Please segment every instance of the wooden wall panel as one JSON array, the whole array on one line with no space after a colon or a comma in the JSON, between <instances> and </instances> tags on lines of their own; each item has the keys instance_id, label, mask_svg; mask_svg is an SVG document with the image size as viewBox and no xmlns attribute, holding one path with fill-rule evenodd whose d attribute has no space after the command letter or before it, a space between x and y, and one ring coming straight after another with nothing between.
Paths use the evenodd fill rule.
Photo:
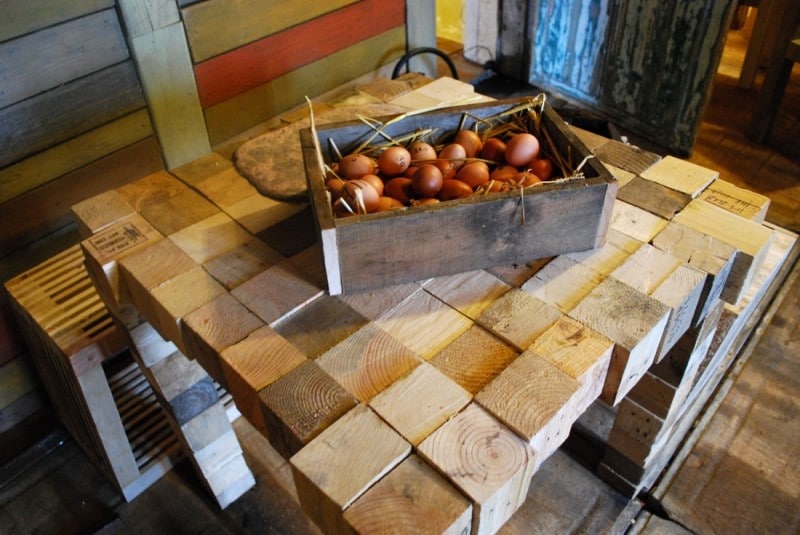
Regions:
<instances>
[{"instance_id":1,"label":"wooden wall panel","mask_svg":"<svg viewBox=\"0 0 800 535\"><path fill-rule=\"evenodd\" d=\"M194 61L199 62L257 40L263 37L356 2L352 0L320 0L313 2L288 2L281 0L208 0L190 6L182 10L183 19L186 26L189 43ZM364 24L371 23L365 19Z\"/></svg>"},{"instance_id":2,"label":"wooden wall panel","mask_svg":"<svg viewBox=\"0 0 800 535\"><path fill-rule=\"evenodd\" d=\"M315 96L387 64L405 53L405 26L400 26L367 39L284 75L205 110L206 123L212 145L225 140L263 121L302 103L305 95Z\"/></svg>"},{"instance_id":3,"label":"wooden wall panel","mask_svg":"<svg viewBox=\"0 0 800 535\"><path fill-rule=\"evenodd\" d=\"M67 2L56 2L52 0L3 0L2 5L3 15L0 19L0 42L5 41L56 24L110 7L114 6L114 0L71 0Z\"/></svg>"},{"instance_id":4,"label":"wooden wall panel","mask_svg":"<svg viewBox=\"0 0 800 535\"><path fill-rule=\"evenodd\" d=\"M3 148L0 158L0 167L4 167L25 157L50 147L145 106L133 62L129 60L97 72L0 110L0 144Z\"/></svg>"},{"instance_id":5,"label":"wooden wall panel","mask_svg":"<svg viewBox=\"0 0 800 535\"><path fill-rule=\"evenodd\" d=\"M405 0L364 0L264 38L198 64L194 69L202 107L207 108L333 53L403 24L405 17Z\"/></svg>"},{"instance_id":6,"label":"wooden wall panel","mask_svg":"<svg viewBox=\"0 0 800 535\"><path fill-rule=\"evenodd\" d=\"M129 56L116 14L112 8L35 32L0 44L0 108L7 106L124 60Z\"/></svg>"}]
</instances>

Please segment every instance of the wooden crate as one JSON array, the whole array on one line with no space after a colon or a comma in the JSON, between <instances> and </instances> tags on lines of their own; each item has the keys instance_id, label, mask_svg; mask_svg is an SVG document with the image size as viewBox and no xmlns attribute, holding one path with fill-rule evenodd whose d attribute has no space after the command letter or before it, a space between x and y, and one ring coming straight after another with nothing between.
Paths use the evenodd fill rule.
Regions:
<instances>
[{"instance_id":1,"label":"wooden crate","mask_svg":"<svg viewBox=\"0 0 800 535\"><path fill-rule=\"evenodd\" d=\"M546 183L539 186L465 198L441 203L344 218L334 218L319 159L333 161L331 141L344 155L375 135L375 130L361 121L339 123L300 131L309 189L321 236L329 292L334 295L502 265L520 263L570 252L584 251L600 246L604 242L617 189L617 182L597 159L589 158L581 165L590 152L551 108L545 104L541 108L542 146L548 137L552 140L551 149L566 159L573 170L580 167L585 179ZM476 118L489 118L520 106L524 100L507 100L446 108L414 114L386 123L382 131L387 138L395 138L427 128L435 128L438 136L472 126Z\"/></svg>"},{"instance_id":2,"label":"wooden crate","mask_svg":"<svg viewBox=\"0 0 800 535\"><path fill-rule=\"evenodd\" d=\"M76 245L6 282L12 306L21 328L32 359L60 420L92 461L119 489L129 502L168 472L182 455L180 446L149 383L125 346L125 341L98 295L85 269L82 250ZM221 395L230 397L224 390Z\"/></svg>"}]
</instances>

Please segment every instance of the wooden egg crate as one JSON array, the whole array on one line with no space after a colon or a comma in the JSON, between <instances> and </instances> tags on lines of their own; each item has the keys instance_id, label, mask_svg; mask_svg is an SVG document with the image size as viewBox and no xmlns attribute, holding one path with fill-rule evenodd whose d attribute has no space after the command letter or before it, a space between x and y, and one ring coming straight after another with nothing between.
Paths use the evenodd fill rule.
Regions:
<instances>
[{"instance_id":1,"label":"wooden egg crate","mask_svg":"<svg viewBox=\"0 0 800 535\"><path fill-rule=\"evenodd\" d=\"M345 154L376 136L371 121L355 121L308 128L300 132L309 191L320 233L329 291L332 295L381 287L506 264L522 263L565 253L589 250L604 243L617 190L616 180L574 134L556 112L542 100L516 99L437 109L384 120L380 135L386 138L399 139L415 131L435 129L439 136L447 132L454 134L460 128L473 128L476 121L493 120L528 103L539 115L537 136L543 148L558 154L576 175L530 187L495 193L481 194L440 203L342 218L334 217L329 194L325 187L325 165L335 160L335 147Z\"/></svg>"}]
</instances>

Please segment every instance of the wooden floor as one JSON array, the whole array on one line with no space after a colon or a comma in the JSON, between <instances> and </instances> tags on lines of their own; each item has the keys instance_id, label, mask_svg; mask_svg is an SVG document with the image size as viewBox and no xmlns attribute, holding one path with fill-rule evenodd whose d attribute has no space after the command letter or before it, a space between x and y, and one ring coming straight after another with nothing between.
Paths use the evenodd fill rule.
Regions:
<instances>
[{"instance_id":1,"label":"wooden floor","mask_svg":"<svg viewBox=\"0 0 800 535\"><path fill-rule=\"evenodd\" d=\"M795 265L792 283L784 287L783 302L760 340L726 381L715 412L693 436L695 443L678 457L663 481L653 491L653 504L632 528L624 521L627 499L602 485L570 456L561 451L548 460L532 486L528 502L502 531L506 533L604 533L628 528L643 533L800 533L800 321L796 315L800 301L800 283ZM287 486L291 474L273 470L275 454L260 435L240 419L235 426L259 484L223 512L218 510L188 466L180 465L131 504L123 503L112 487L94 469L74 443L56 426L38 445L7 466L0 467L0 533L249 533L302 534L318 532L302 513ZM738 32L733 32L691 160L720 171L722 178L767 195L773 200L767 219L781 226L800 231L800 74L797 67L769 144L749 143L744 134L756 91L739 89L736 81L745 43ZM553 508L554 503L568 504L567 508Z\"/></svg>"}]
</instances>

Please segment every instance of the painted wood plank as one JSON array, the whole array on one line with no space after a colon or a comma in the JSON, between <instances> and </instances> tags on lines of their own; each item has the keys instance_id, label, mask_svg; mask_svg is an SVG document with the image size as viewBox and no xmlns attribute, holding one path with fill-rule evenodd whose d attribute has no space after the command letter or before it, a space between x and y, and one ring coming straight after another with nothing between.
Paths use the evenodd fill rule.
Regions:
<instances>
[{"instance_id":1,"label":"painted wood plank","mask_svg":"<svg viewBox=\"0 0 800 535\"><path fill-rule=\"evenodd\" d=\"M148 105L168 168L177 167L210 152L210 147L190 60L182 22L179 22L128 40L137 64Z\"/></svg>"},{"instance_id":2,"label":"painted wood plank","mask_svg":"<svg viewBox=\"0 0 800 535\"><path fill-rule=\"evenodd\" d=\"M13 250L64 226L74 223L73 217L69 210L70 206L90 197L139 177L163 168L163 164L158 146L154 138L150 137L89 164L1 205L0 210L0 224L4 230L0 238L0 256L4 256ZM31 206L42 207L34 213L30 211Z\"/></svg>"},{"instance_id":3,"label":"painted wood plank","mask_svg":"<svg viewBox=\"0 0 800 535\"><path fill-rule=\"evenodd\" d=\"M114 5L113 0L75 0L67 3L53 2L49 0L4 0L3 5L4 16L0 22L0 42L9 40L31 32L110 7Z\"/></svg>"},{"instance_id":4,"label":"painted wood plank","mask_svg":"<svg viewBox=\"0 0 800 535\"><path fill-rule=\"evenodd\" d=\"M405 2L401 0L367 0L348 5L319 17L311 19L197 64L194 68L201 105L206 108L266 83L303 66L403 24L405 13Z\"/></svg>"},{"instance_id":5,"label":"painted wood plank","mask_svg":"<svg viewBox=\"0 0 800 535\"><path fill-rule=\"evenodd\" d=\"M525 500L534 468L536 454L525 442L478 405L472 402L465 409L442 426L418 446L418 453L441 472L473 502L473 517L472 532L480 535L494 533L507 521Z\"/></svg>"},{"instance_id":6,"label":"painted wood plank","mask_svg":"<svg viewBox=\"0 0 800 535\"><path fill-rule=\"evenodd\" d=\"M133 62L128 60L50 90L8 107L0 109L0 143L5 147L0 157L0 168L26 157L140 109L144 104ZM44 117L39 111L47 109L48 113Z\"/></svg>"},{"instance_id":7,"label":"painted wood plank","mask_svg":"<svg viewBox=\"0 0 800 535\"><path fill-rule=\"evenodd\" d=\"M332 533L346 532L346 525L342 512L371 486L396 466L411 453L411 445L385 423L363 403L348 412L290 459L300 503L305 511L323 532ZM360 447L368 436L371 446L369 455L363 455Z\"/></svg>"},{"instance_id":8,"label":"painted wood plank","mask_svg":"<svg viewBox=\"0 0 800 535\"><path fill-rule=\"evenodd\" d=\"M129 55L116 14L111 8L15 39L0 43L0 108L6 107L30 97L125 60Z\"/></svg>"},{"instance_id":9,"label":"painted wood plank","mask_svg":"<svg viewBox=\"0 0 800 535\"><path fill-rule=\"evenodd\" d=\"M187 36L192 52L192 58L196 63L228 51L303 22L318 17L352 3L354 0L326 0L312 4L287 4L278 0L207 0L180 10L186 25Z\"/></svg>"},{"instance_id":10,"label":"painted wood plank","mask_svg":"<svg viewBox=\"0 0 800 535\"><path fill-rule=\"evenodd\" d=\"M405 28L400 26L339 51L318 61L302 67L205 110L206 121L212 146L237 135L263 121L303 103L303 95L314 97L388 64L405 53Z\"/></svg>"},{"instance_id":11,"label":"painted wood plank","mask_svg":"<svg viewBox=\"0 0 800 535\"><path fill-rule=\"evenodd\" d=\"M121 0L118 4L128 38L133 38L150 33L180 21L180 16L176 2L169 0Z\"/></svg>"},{"instance_id":12,"label":"painted wood plank","mask_svg":"<svg viewBox=\"0 0 800 535\"><path fill-rule=\"evenodd\" d=\"M0 170L0 204L83 166L153 135L151 124L147 110L143 108L139 110L34 155Z\"/></svg>"}]
</instances>

